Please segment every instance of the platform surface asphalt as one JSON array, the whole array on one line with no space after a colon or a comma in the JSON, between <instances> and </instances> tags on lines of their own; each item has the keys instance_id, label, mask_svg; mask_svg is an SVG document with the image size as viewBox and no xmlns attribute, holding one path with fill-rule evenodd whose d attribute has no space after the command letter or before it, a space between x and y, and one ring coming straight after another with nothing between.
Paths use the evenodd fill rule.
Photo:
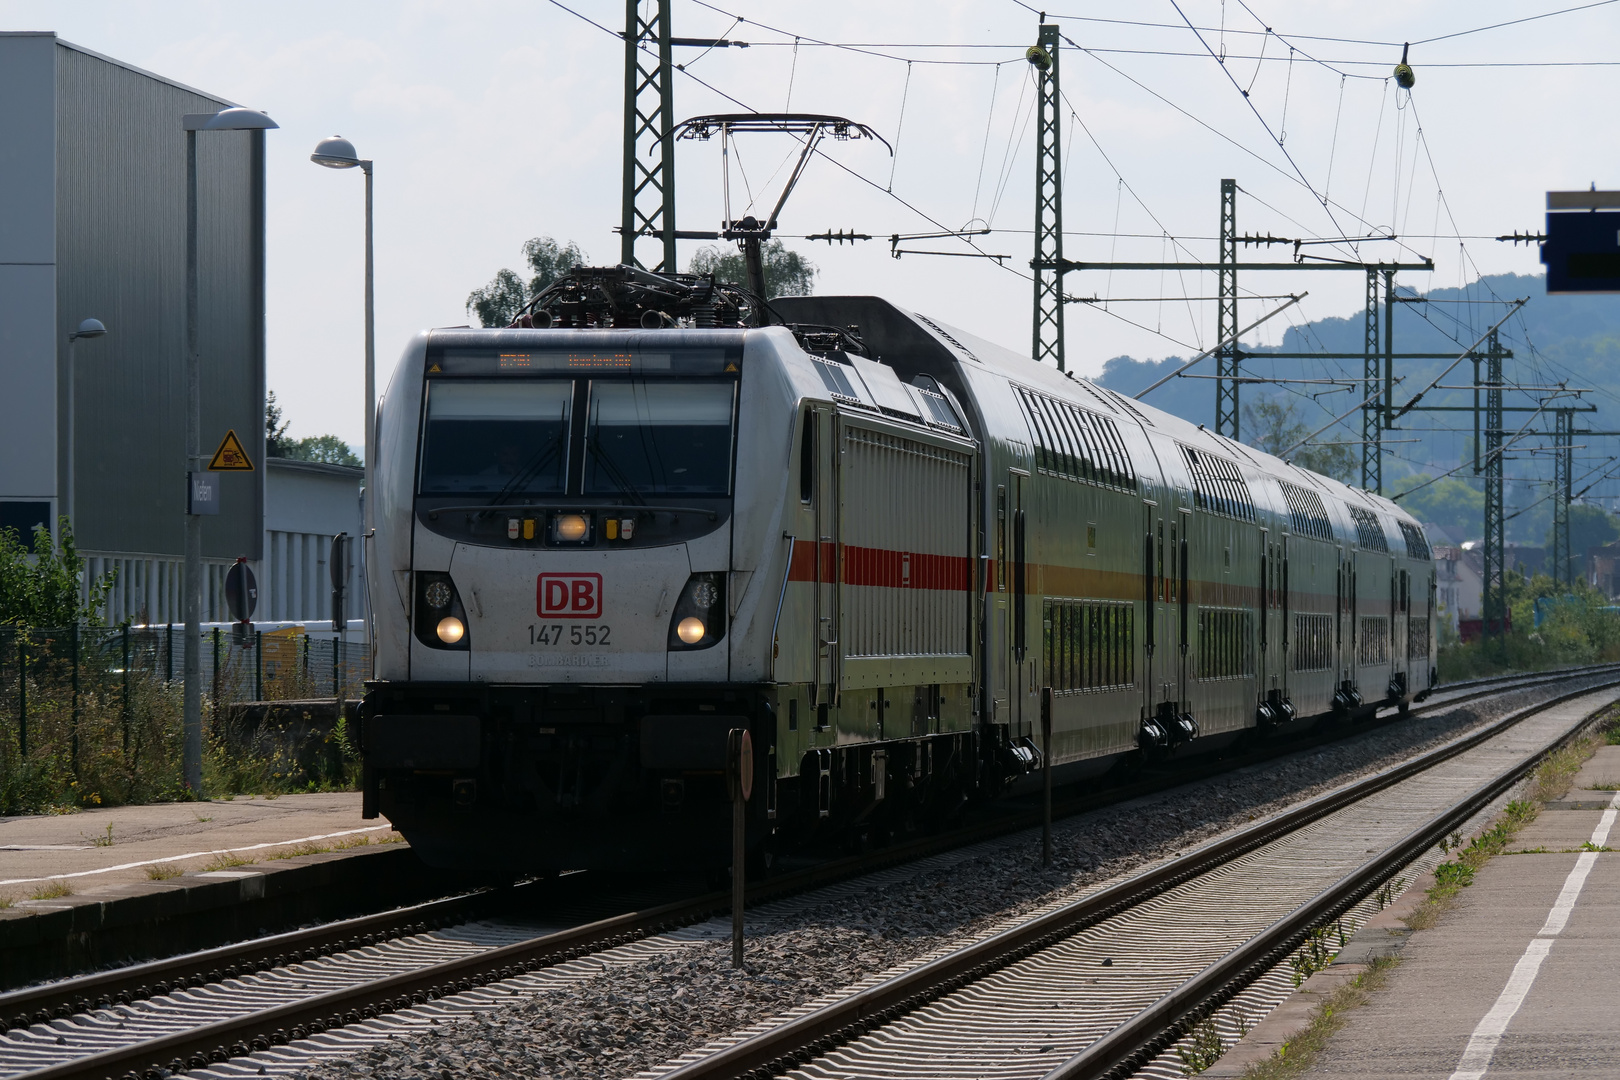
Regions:
<instances>
[{"instance_id":1,"label":"platform surface asphalt","mask_svg":"<svg viewBox=\"0 0 1620 1080\"><path fill-rule=\"evenodd\" d=\"M1565 798L1552 803L1517 836L1506 852L1486 864L1435 927L1412 934L1384 988L1348 1015L1346 1026L1332 1039L1308 1076L1316 1080L1430 1077L1447 1080L1514 1080L1522 1078L1620 1077L1620 1027L1614 1023L1615 998L1620 990L1620 851L1591 851L1587 847L1620 847L1620 746L1604 746L1584 765Z\"/></svg>"},{"instance_id":2,"label":"platform surface asphalt","mask_svg":"<svg viewBox=\"0 0 1620 1080\"><path fill-rule=\"evenodd\" d=\"M148 881L148 866L165 865L185 873L201 871L226 852L249 861L302 845L330 846L366 837L373 841L394 837L387 822L362 819L358 792L287 794L272 798L240 796L227 800L88 809L70 814L0 818L0 895L22 900L50 880L62 878L78 894L106 886Z\"/></svg>"}]
</instances>

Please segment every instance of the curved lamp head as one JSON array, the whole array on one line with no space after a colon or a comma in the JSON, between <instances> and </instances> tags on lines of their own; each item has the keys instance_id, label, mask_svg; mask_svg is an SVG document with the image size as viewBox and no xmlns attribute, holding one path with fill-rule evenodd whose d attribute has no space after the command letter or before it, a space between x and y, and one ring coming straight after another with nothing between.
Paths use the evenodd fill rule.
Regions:
<instances>
[{"instance_id":1,"label":"curved lamp head","mask_svg":"<svg viewBox=\"0 0 1620 1080\"><path fill-rule=\"evenodd\" d=\"M231 107L212 114L186 114L183 118L184 130L192 131L276 129L280 126L262 112L241 107Z\"/></svg>"},{"instance_id":2,"label":"curved lamp head","mask_svg":"<svg viewBox=\"0 0 1620 1080\"><path fill-rule=\"evenodd\" d=\"M94 318L87 318L81 322L77 331L69 335L69 341L85 338L99 337L108 333L107 327L99 320Z\"/></svg>"},{"instance_id":3,"label":"curved lamp head","mask_svg":"<svg viewBox=\"0 0 1620 1080\"><path fill-rule=\"evenodd\" d=\"M320 141L311 156L311 161L329 168L344 169L360 166L364 163L359 159L352 142L340 136L331 136Z\"/></svg>"}]
</instances>

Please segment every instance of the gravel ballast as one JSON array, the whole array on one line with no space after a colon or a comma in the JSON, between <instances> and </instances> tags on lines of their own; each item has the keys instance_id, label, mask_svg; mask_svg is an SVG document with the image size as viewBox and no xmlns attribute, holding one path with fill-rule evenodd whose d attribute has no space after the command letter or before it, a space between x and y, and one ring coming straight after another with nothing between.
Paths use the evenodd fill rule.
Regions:
<instances>
[{"instance_id":1,"label":"gravel ballast","mask_svg":"<svg viewBox=\"0 0 1620 1080\"><path fill-rule=\"evenodd\" d=\"M1571 688L1567 681L1372 729L1341 741L1055 823L1053 866L1041 867L1039 830L1014 835L927 860L919 867L891 870L749 911L746 970L731 968L729 940L700 942L575 978L557 979L509 1004L374 1045L363 1053L291 1071L302 1080L480 1077L629 1077L806 1003L989 932L1011 918L1044 908L1369 773L1389 767L1513 710Z\"/></svg>"}]
</instances>

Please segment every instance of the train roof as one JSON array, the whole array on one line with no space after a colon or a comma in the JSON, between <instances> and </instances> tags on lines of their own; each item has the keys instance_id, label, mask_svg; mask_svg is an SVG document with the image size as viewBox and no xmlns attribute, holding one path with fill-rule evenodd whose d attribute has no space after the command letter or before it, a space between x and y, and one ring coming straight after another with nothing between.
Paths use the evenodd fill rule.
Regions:
<instances>
[{"instance_id":1,"label":"train roof","mask_svg":"<svg viewBox=\"0 0 1620 1080\"><path fill-rule=\"evenodd\" d=\"M877 360L896 368L904 380L921 373L940 377L940 363L973 365L1000 375L1017 384L1142 423L1148 430L1193 448L1244 461L1259 472L1331 495L1348 506L1372 509L1413 525L1419 524L1411 514L1390 499L1307 469L1070 373L1062 373L1027 356L920 313L907 311L877 296L808 296L775 298L771 307L786 319L835 325L855 325Z\"/></svg>"}]
</instances>

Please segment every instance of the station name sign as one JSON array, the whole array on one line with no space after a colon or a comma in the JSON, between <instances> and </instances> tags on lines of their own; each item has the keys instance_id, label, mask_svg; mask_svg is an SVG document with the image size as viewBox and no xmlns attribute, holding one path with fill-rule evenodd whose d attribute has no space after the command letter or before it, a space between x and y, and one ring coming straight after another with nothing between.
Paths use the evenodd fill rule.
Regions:
<instances>
[{"instance_id":1,"label":"station name sign","mask_svg":"<svg viewBox=\"0 0 1620 1080\"><path fill-rule=\"evenodd\" d=\"M1545 237L1541 250L1541 261L1547 266L1547 294L1620 293L1620 191L1600 191L1548 192Z\"/></svg>"}]
</instances>

